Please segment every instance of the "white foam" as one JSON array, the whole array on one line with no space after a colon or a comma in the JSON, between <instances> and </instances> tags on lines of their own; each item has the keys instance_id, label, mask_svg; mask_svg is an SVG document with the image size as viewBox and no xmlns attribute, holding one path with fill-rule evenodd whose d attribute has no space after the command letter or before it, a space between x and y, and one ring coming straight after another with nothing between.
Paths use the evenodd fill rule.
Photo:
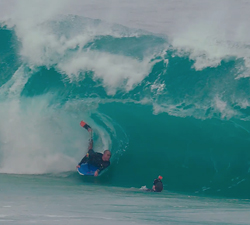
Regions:
<instances>
[{"instance_id":1,"label":"white foam","mask_svg":"<svg viewBox=\"0 0 250 225\"><path fill-rule=\"evenodd\" d=\"M127 92L133 88L133 87L144 79L144 77L148 75L153 64L148 58L142 61L119 55L113 55L108 53L104 53L93 51L88 51L87 53L83 52L74 57L73 57L68 60L58 64L58 69L67 74L72 80L79 78L79 73L82 71L94 71L94 79L100 79L103 81L104 87L107 87L108 94L115 94L116 88L124 86Z\"/></svg>"},{"instance_id":2,"label":"white foam","mask_svg":"<svg viewBox=\"0 0 250 225\"><path fill-rule=\"evenodd\" d=\"M224 0L203 2L196 0L191 0L188 5L184 0L163 2L158 0L154 1L127 0L114 2L110 0L103 2L95 0L90 2L82 1L62 1L11 1L1 2L0 13L0 19L4 19L9 27L15 27L16 33L21 43L20 55L30 68L44 65L49 68L53 66L69 77L72 82L84 79L79 73L86 71L93 71L93 79L102 81L109 95L114 95L118 89L129 91L141 82L150 72L155 61L151 61L155 54L147 55L140 59L107 52L100 52L88 49L82 50L82 47L99 35L117 37L130 36L113 29L110 25L103 23L96 25L92 23L84 27L76 27L72 30L66 28L59 34L49 22L60 14L66 14L70 13L93 18L99 18L113 23L117 23L132 27L140 28L159 33L167 34L171 39L173 47L179 50L179 54L185 54L194 61L194 67L197 71L209 67L214 67L219 65L222 59L231 57L242 58L247 68L250 64L249 51L250 37L249 28L249 13L250 4L245 1ZM183 109L180 103L169 102L165 104L154 104L154 113L166 111L173 115L193 115L197 112L204 112L211 107L223 117L229 117L235 113L220 97L215 98L208 104L202 104L196 103L195 108ZM8 83L8 87L12 85L10 92L14 95L19 95L28 77L23 75L15 85ZM166 88L164 83L155 82L151 87L151 91L160 94ZM249 70L236 75L238 79L249 76ZM241 102L243 108L248 106L248 101ZM111 3L110 7L106 7L107 2ZM131 36L138 34L132 32ZM14 103L12 109L16 107Z\"/></svg>"},{"instance_id":3,"label":"white foam","mask_svg":"<svg viewBox=\"0 0 250 225\"><path fill-rule=\"evenodd\" d=\"M216 110L220 113L222 119L227 118L233 118L231 117L239 115L239 112L238 112L231 108L232 107L228 105L226 101L223 101L217 94L214 99L214 103L213 105Z\"/></svg>"},{"instance_id":4,"label":"white foam","mask_svg":"<svg viewBox=\"0 0 250 225\"><path fill-rule=\"evenodd\" d=\"M26 98L8 100L8 101L0 103L0 121L1 125L0 130L0 140L1 164L0 173L9 173L32 174L39 173L60 172L74 170L76 165L80 159L87 151L88 134L84 134L81 129L77 120L70 117L62 110L53 108L50 104L51 99L47 96L42 96L25 99ZM79 130L75 129L79 126Z\"/></svg>"},{"instance_id":5,"label":"white foam","mask_svg":"<svg viewBox=\"0 0 250 225\"><path fill-rule=\"evenodd\" d=\"M112 30L110 26L105 23L85 27L84 32L80 26L77 32L68 37L56 34L46 23L60 14L66 15L71 14L100 19L113 23L117 23L131 27L141 28L158 33L167 34L172 40L173 47L186 54L194 61L194 67L197 71L209 67L217 67L223 59L230 57L242 58L246 67L250 67L250 47L249 16L250 4L245 1L226 0L202 2L197 0L193 0L187 4L184 0L163 2L159 0L153 1L127 0L100 2L96 0L89 2L76 0L72 1L41 1L7 1L2 3L0 11L1 17L9 27L14 26L18 37L22 44L20 54L31 67L44 65L50 67L61 62L60 68L69 76L79 74L82 70L89 69L97 70L95 75L104 81L104 86L110 86L108 90L110 94L115 92L116 86L125 82L125 90L129 90L143 79L150 68L148 58L142 61L109 53L96 54L95 52L84 53L79 49L79 55L68 56L68 50L78 47L80 48L98 35L127 36L123 33ZM240 78L249 76L249 72L236 76ZM64 57L70 57L65 62ZM106 8L107 2L111 6Z\"/></svg>"},{"instance_id":6,"label":"white foam","mask_svg":"<svg viewBox=\"0 0 250 225\"><path fill-rule=\"evenodd\" d=\"M137 36L137 32L128 34L112 28L112 26L106 23L96 24L90 22L86 22L83 28L83 24L79 23L79 27L74 27L74 23L64 26L63 30L57 30L56 23L52 24L50 21L55 18L63 23L63 18L65 23L70 23L70 17L56 17L63 7L57 9L56 5L60 3L56 0L53 4L48 1L38 1L29 5L28 1L25 1L21 4L16 1L10 15L11 20L5 22L10 27L15 25L15 30L18 38L21 42L20 54L23 61L31 68L35 68L40 66L55 67L70 78L70 80L79 80L85 78L78 75L82 72L93 71L94 79L100 79L106 89L108 94L114 94L120 88L124 89L128 91L132 89L148 75L153 65L157 61L151 61L154 56L154 52L146 56L141 60L135 58L112 53L87 50L81 48L91 41L96 37L100 35L105 36L110 35L114 37ZM40 13L46 5L51 9L40 17ZM67 5L67 0L59 4L62 5Z\"/></svg>"},{"instance_id":7,"label":"white foam","mask_svg":"<svg viewBox=\"0 0 250 225\"><path fill-rule=\"evenodd\" d=\"M169 114L170 115L178 117L194 117L198 119L204 119L211 118L215 116L219 117L222 119L229 119L233 117L238 118L236 117L241 118L241 115L242 116L240 112L232 108L227 102L222 100L217 94L211 101L195 102L196 103L190 102L190 107L185 107L189 105L189 104L187 100L183 100L182 102L176 103L172 102L171 99L165 102L160 104L158 103L153 103L153 106L154 114L159 114L163 112L165 112Z\"/></svg>"},{"instance_id":8,"label":"white foam","mask_svg":"<svg viewBox=\"0 0 250 225\"><path fill-rule=\"evenodd\" d=\"M13 75L10 80L0 87L0 93L2 97L3 95L6 100L6 97L11 98L18 98L20 95L24 87L31 75L31 72L26 72L24 66L20 66L17 70Z\"/></svg>"},{"instance_id":9,"label":"white foam","mask_svg":"<svg viewBox=\"0 0 250 225\"><path fill-rule=\"evenodd\" d=\"M93 18L99 18L114 23L118 23L130 27L140 28L157 33L162 33L167 35L172 39L174 48L187 51L190 55L190 59L195 61L194 65L195 69L200 70L209 67L214 67L220 64L221 60L230 56L244 59L246 67L250 67L249 49L250 39L250 33L248 28L250 25L250 5L248 1L240 0L203 1L195 0L189 1L188 4L185 0L173 1L165 1L157 0L153 1L147 0L127 0L109 1L101 2L97 0L90 1L92 2L72 1L71 7L66 11L74 14L87 16ZM109 2L110 8L106 7L107 2Z\"/></svg>"},{"instance_id":10,"label":"white foam","mask_svg":"<svg viewBox=\"0 0 250 225\"><path fill-rule=\"evenodd\" d=\"M16 26L17 31L23 34L28 31L40 24L54 17L64 9L68 7L69 1L67 0L55 0L51 1L47 0L32 0L34 1L24 0L20 1L16 0L11 0L7 1L1 1L0 16L0 20L3 20L9 27Z\"/></svg>"}]
</instances>

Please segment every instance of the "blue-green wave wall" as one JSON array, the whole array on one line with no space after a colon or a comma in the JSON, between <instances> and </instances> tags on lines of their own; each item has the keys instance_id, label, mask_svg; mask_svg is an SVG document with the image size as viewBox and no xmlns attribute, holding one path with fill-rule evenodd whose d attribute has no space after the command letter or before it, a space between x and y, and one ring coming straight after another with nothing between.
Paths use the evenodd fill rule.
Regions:
<instances>
[{"instance_id":1,"label":"blue-green wave wall","mask_svg":"<svg viewBox=\"0 0 250 225\"><path fill-rule=\"evenodd\" d=\"M99 151L110 148L112 153L111 166L97 181L101 183L120 186L137 187L144 185L150 186L153 179L159 175L163 176L165 186L167 190L239 197L249 197L250 140L249 107L249 95L250 85L248 77L240 77L246 70L243 59L232 56L222 59L218 65L205 67L199 70L194 67L195 59L190 59L188 51L181 51L173 47L167 37L157 35L112 24L109 32L95 34L81 45L79 39L73 47L65 47L63 51L53 50L59 48L56 44L48 46L44 44L41 52L25 53L25 42L17 36L15 28L2 27L0 31L1 40L0 47L0 116L1 130L0 135L1 171L7 173L13 172L5 165L11 161L19 164L19 173L45 173L55 171L50 162L53 157L53 165L59 164L62 160L70 164L66 167L57 167L56 172L73 171L76 164L86 152L88 134L78 126L81 119L87 120L94 130L95 149ZM59 43L89 32L89 28L103 27L102 21L76 17L66 18L40 25L52 30ZM44 163L39 167L28 166L30 160ZM16 162L15 155L24 157ZM37 55L41 56L37 61Z\"/></svg>"}]
</instances>

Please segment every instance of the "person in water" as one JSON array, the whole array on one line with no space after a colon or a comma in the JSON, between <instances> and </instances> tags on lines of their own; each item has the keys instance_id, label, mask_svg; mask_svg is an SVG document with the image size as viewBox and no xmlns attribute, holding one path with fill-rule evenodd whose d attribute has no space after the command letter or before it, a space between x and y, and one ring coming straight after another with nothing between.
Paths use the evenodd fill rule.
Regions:
<instances>
[{"instance_id":1,"label":"person in water","mask_svg":"<svg viewBox=\"0 0 250 225\"><path fill-rule=\"evenodd\" d=\"M158 176L158 178L154 180L153 184L152 189L146 189L146 191L155 192L161 192L163 189L162 177L163 178L162 176Z\"/></svg>"},{"instance_id":2,"label":"person in water","mask_svg":"<svg viewBox=\"0 0 250 225\"><path fill-rule=\"evenodd\" d=\"M91 135L90 142L89 140L88 152L83 158L77 166L79 168L83 163L87 163L94 166L98 168L95 172L94 175L94 176L98 176L101 172L103 170L109 166L110 165L110 161L111 153L109 150L105 150L103 154L98 152L94 152L93 147L92 131L91 127L87 124L85 122L81 121L80 125L84 128L88 130L88 131Z\"/></svg>"}]
</instances>

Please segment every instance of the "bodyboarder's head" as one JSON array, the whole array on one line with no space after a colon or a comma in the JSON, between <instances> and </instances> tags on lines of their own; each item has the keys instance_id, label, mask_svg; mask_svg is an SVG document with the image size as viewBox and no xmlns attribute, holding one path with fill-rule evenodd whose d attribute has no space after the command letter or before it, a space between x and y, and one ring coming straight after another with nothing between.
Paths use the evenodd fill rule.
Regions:
<instances>
[{"instance_id":1,"label":"bodyboarder's head","mask_svg":"<svg viewBox=\"0 0 250 225\"><path fill-rule=\"evenodd\" d=\"M102 159L104 161L109 161L111 156L111 152L109 150L105 150L103 154Z\"/></svg>"}]
</instances>

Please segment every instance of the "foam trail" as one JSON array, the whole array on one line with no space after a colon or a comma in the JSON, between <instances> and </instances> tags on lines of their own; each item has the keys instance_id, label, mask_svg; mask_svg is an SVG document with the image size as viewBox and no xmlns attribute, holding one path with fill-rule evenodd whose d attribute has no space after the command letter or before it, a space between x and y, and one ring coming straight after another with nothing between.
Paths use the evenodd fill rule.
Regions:
<instances>
[{"instance_id":1,"label":"foam trail","mask_svg":"<svg viewBox=\"0 0 250 225\"><path fill-rule=\"evenodd\" d=\"M25 85L32 74L32 72L31 71L27 71L23 65L19 67L17 71L16 71L8 82L1 86L0 91L1 96L4 96L10 99L12 98L16 98L20 97L20 95Z\"/></svg>"}]
</instances>

